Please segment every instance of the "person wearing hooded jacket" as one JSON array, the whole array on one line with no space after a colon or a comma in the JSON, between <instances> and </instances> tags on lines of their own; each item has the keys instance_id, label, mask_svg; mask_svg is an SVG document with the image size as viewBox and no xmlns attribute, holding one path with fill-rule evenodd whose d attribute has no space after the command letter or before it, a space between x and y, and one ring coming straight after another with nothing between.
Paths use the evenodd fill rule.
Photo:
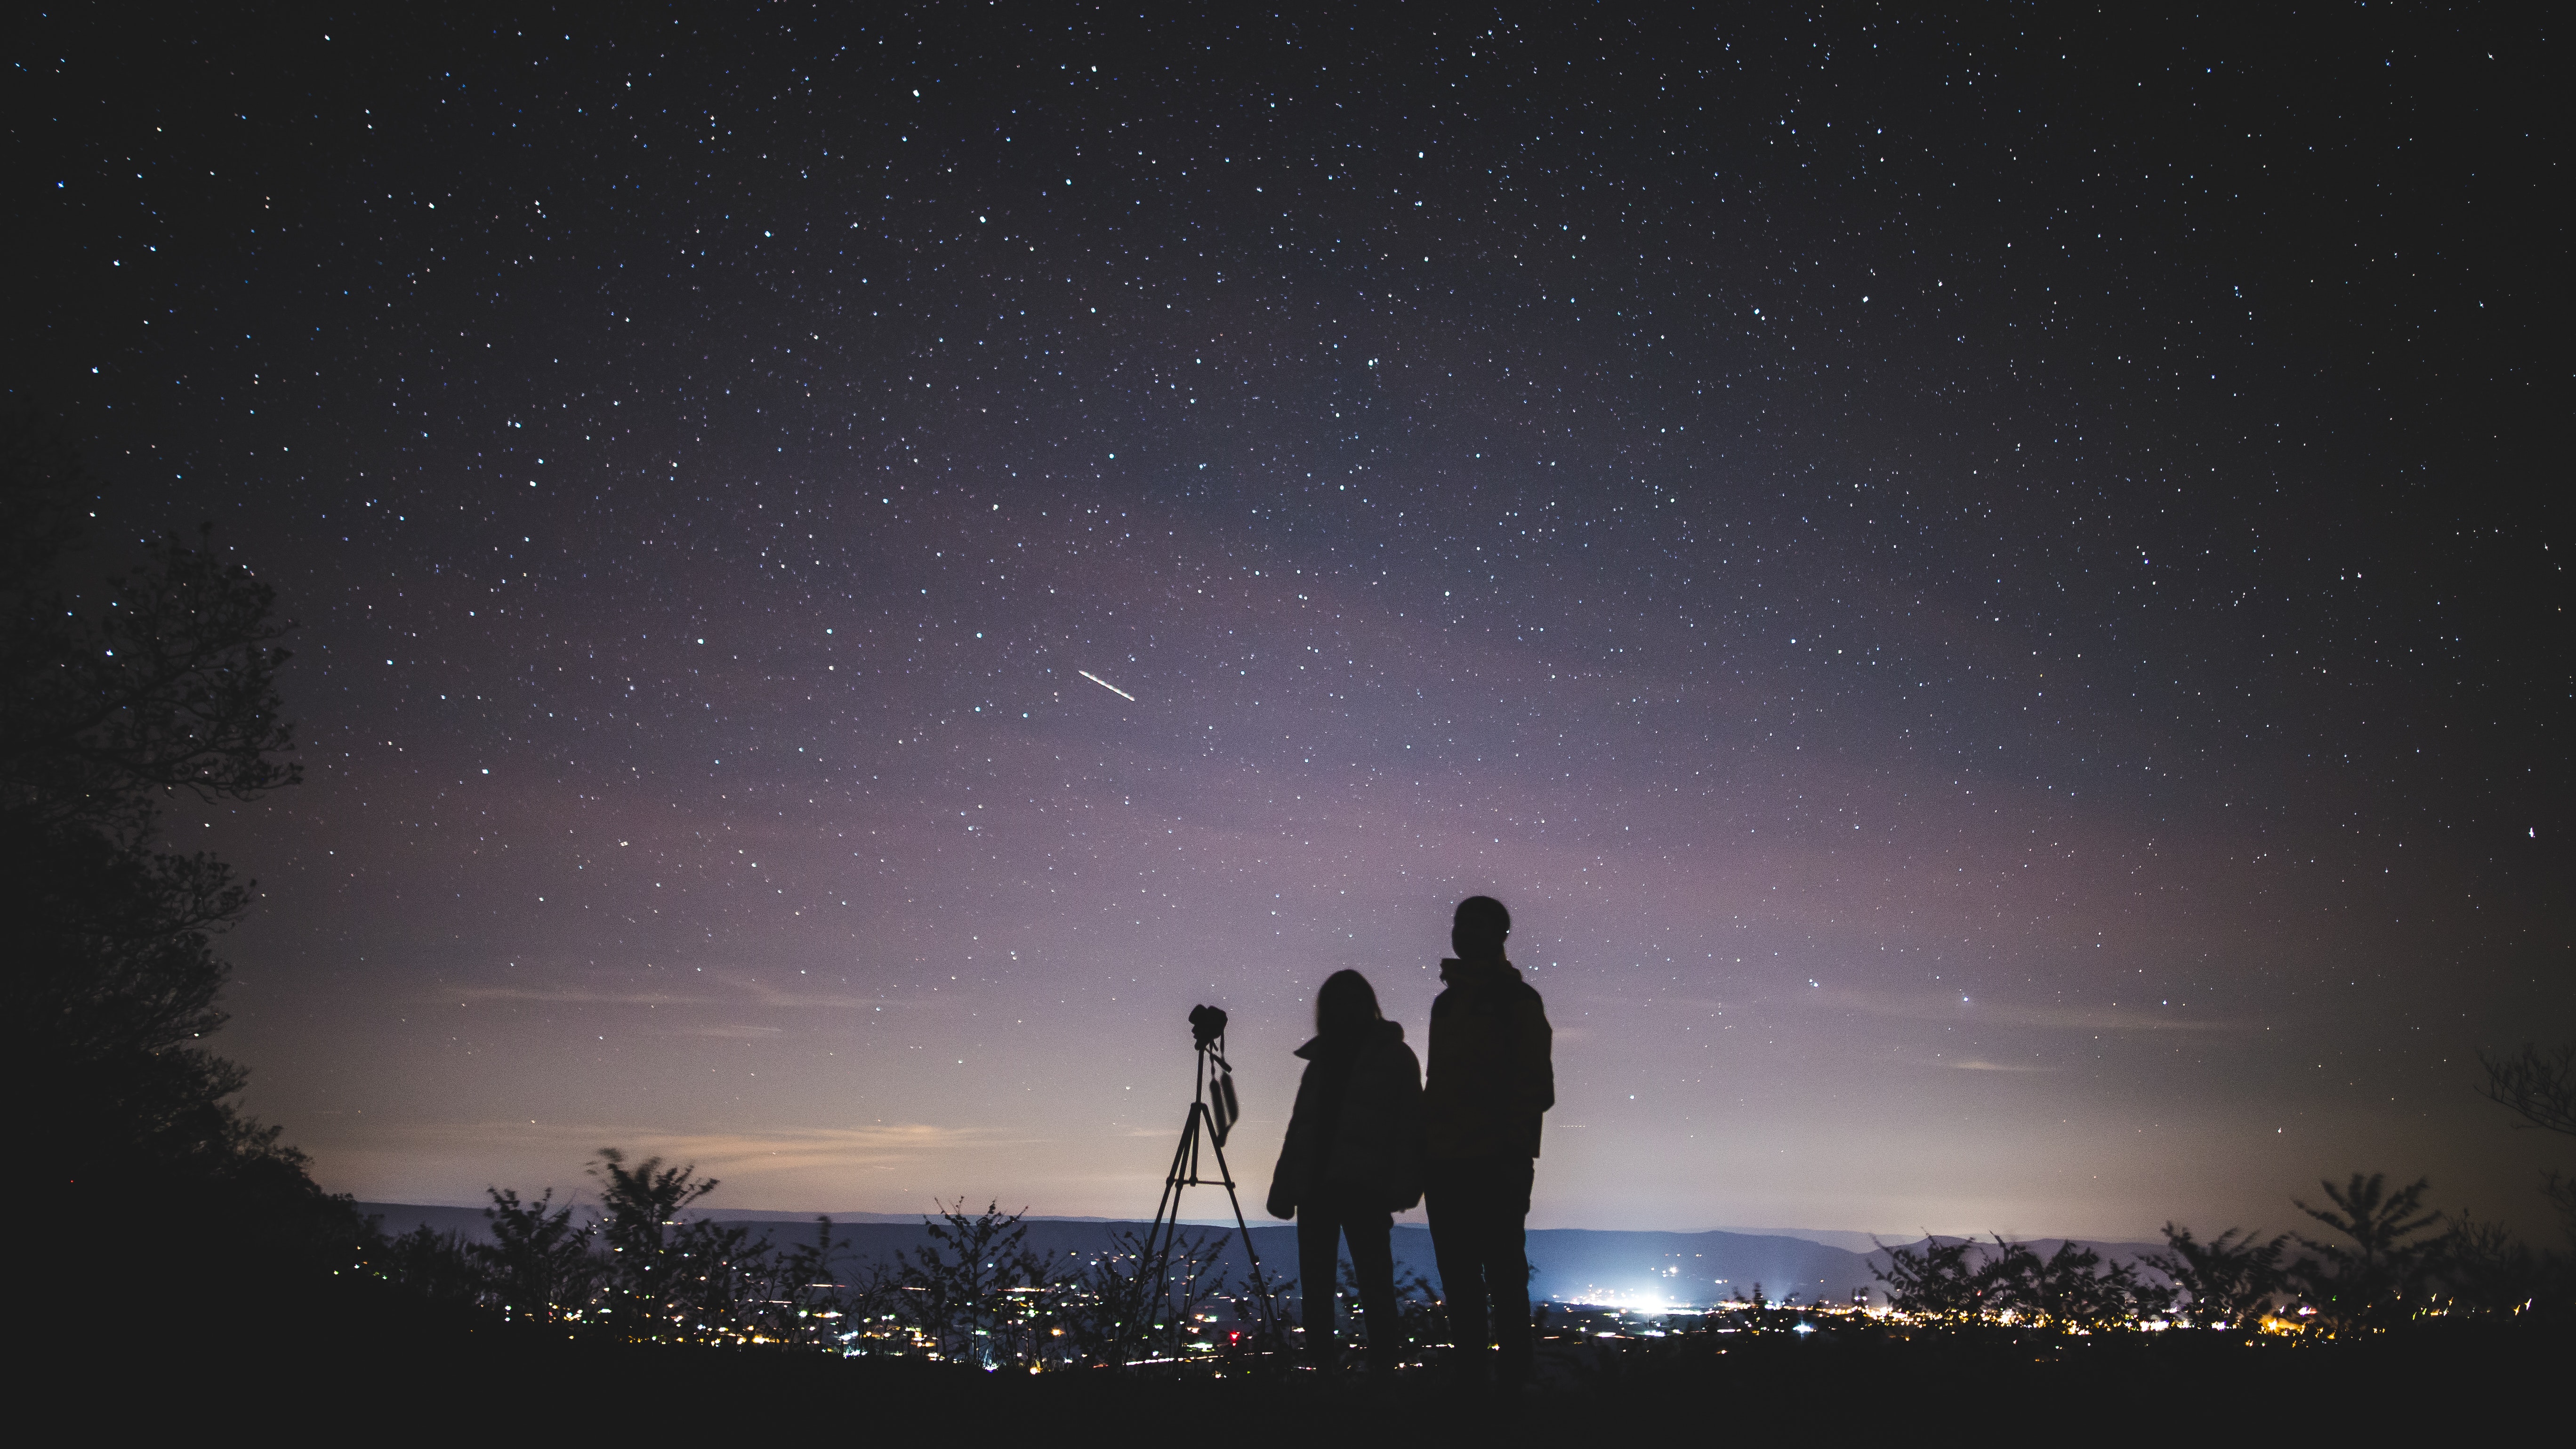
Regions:
<instances>
[{"instance_id":1,"label":"person wearing hooded jacket","mask_svg":"<svg viewBox=\"0 0 2576 1449\"><path fill-rule=\"evenodd\" d=\"M1512 920L1501 901L1476 895L1456 907L1452 940L1457 956L1442 962L1443 990L1433 1003L1429 1033L1429 1076L1424 1091L1426 1209L1447 1312L1466 1362L1481 1370L1490 1343L1504 1384L1527 1382L1533 1366L1525 1229L1544 1112L1553 1106L1552 1031L1540 996L1503 955Z\"/></svg>"},{"instance_id":2,"label":"person wearing hooded jacket","mask_svg":"<svg viewBox=\"0 0 2576 1449\"><path fill-rule=\"evenodd\" d=\"M1316 1035L1294 1053L1307 1061L1266 1204L1273 1217L1296 1219L1308 1354L1322 1367L1335 1364L1338 1248L1346 1238L1368 1330L1367 1360L1373 1373L1393 1367L1398 1340L1391 1246L1392 1213L1412 1208L1421 1199L1421 1104L1419 1063L1399 1024L1383 1020L1374 991L1359 971L1341 970L1324 981L1316 1000Z\"/></svg>"}]
</instances>

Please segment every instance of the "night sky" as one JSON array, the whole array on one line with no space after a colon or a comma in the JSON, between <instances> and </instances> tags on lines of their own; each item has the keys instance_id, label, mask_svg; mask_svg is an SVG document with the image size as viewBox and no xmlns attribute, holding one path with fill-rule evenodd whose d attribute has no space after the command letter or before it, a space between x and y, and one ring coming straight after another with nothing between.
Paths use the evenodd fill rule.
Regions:
<instances>
[{"instance_id":1,"label":"night sky","mask_svg":"<svg viewBox=\"0 0 2576 1449\"><path fill-rule=\"evenodd\" d=\"M1266 1185L1317 983L1356 966L1419 1045L1455 899L1499 894L1557 1032L1535 1224L2150 1235L2158 1223L2291 1227L2289 1196L2356 1169L2433 1177L2435 1202L2541 1231L2545 1142L2475 1095L2477 1051L2576 1034L2568 942L2565 104L2550 35L2414 6L2321 6L2265 35L2229 17L2128 29L2079 10L1536 8L1518 19L1385 5L1267 15L963 6L638 10L627 20L200 16L154 33L109 8L45 17L14 44L9 391L62 417L100 480L106 548L197 521L282 593L307 784L256 805L172 817L260 880L220 1041L328 1187L370 1199L470 1203L486 1185L572 1188L598 1144L696 1161L735 1207L909 1212L957 1195L1050 1213L1145 1215L1187 1101L1192 1003L1231 1009L1249 1198Z\"/></svg>"}]
</instances>

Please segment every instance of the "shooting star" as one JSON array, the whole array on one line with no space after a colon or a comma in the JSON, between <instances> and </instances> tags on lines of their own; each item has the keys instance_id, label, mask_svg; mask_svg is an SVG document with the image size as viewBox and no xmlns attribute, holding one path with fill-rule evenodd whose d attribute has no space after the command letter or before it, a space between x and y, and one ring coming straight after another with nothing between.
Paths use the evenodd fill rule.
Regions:
<instances>
[{"instance_id":1,"label":"shooting star","mask_svg":"<svg viewBox=\"0 0 2576 1449\"><path fill-rule=\"evenodd\" d=\"M1085 670L1076 670L1079 674L1122 698L1136 703L1136 697Z\"/></svg>"}]
</instances>

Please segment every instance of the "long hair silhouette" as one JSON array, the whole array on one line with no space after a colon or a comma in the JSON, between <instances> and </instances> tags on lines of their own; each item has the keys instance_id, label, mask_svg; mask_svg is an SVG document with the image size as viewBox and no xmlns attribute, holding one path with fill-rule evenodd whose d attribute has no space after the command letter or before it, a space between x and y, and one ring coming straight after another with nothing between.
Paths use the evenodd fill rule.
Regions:
<instances>
[{"instance_id":1,"label":"long hair silhouette","mask_svg":"<svg viewBox=\"0 0 2576 1449\"><path fill-rule=\"evenodd\" d=\"M1320 1037L1343 1038L1383 1018L1373 989L1358 970L1344 969L1328 977L1318 991L1315 1009L1315 1030Z\"/></svg>"}]
</instances>

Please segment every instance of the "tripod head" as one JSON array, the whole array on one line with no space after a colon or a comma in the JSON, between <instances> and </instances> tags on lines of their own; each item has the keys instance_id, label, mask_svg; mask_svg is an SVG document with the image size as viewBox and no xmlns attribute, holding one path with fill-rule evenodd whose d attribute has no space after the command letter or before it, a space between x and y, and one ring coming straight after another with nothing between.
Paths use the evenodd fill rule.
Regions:
<instances>
[{"instance_id":1,"label":"tripod head","mask_svg":"<svg viewBox=\"0 0 2576 1449\"><path fill-rule=\"evenodd\" d=\"M1240 1111L1228 1064L1221 1047L1229 1016L1222 1008L1202 1004L1194 1007L1189 1016L1196 1051L1199 1055L1198 1088L1199 1100L1204 1100L1214 1139L1220 1149Z\"/></svg>"}]
</instances>

